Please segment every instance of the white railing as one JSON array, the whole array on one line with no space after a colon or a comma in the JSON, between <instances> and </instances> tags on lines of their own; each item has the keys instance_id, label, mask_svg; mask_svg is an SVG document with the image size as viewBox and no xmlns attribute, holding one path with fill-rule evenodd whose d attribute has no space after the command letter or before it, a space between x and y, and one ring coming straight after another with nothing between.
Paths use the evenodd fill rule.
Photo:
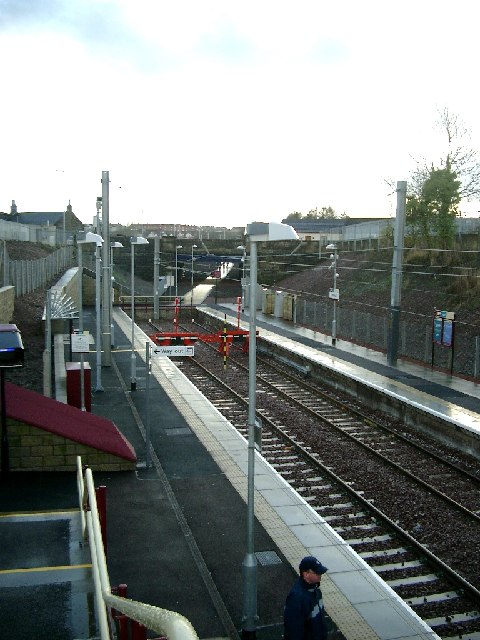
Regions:
<instances>
[{"instance_id":1,"label":"white railing","mask_svg":"<svg viewBox=\"0 0 480 640\"><path fill-rule=\"evenodd\" d=\"M84 476L82 467L81 458L77 456L77 482L81 514L82 532L84 539L88 539L91 554L96 606L100 636L101 640L110 640L111 636L109 623L108 608L112 608L141 624L147 629L166 637L170 640L198 640L198 636L190 622L183 616L175 612L114 595L111 590L103 544L92 471L87 468Z\"/></svg>"}]
</instances>

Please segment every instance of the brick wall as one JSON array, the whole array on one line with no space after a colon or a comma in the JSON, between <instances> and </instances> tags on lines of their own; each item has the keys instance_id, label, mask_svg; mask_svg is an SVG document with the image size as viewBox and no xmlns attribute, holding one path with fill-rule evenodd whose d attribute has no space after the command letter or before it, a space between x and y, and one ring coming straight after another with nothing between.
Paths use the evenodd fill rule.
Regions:
<instances>
[{"instance_id":1,"label":"brick wall","mask_svg":"<svg viewBox=\"0 0 480 640\"><path fill-rule=\"evenodd\" d=\"M135 469L135 463L72 441L65 438L15 420L8 420L7 424L10 459L10 470L15 471L76 471L76 456L81 456L83 463L95 471L122 471Z\"/></svg>"}]
</instances>

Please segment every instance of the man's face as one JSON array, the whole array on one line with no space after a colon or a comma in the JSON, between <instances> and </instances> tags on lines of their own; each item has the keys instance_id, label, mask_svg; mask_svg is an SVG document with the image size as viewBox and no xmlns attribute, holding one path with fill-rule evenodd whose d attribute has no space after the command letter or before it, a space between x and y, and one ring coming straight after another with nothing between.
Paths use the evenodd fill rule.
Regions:
<instances>
[{"instance_id":1,"label":"man's face","mask_svg":"<svg viewBox=\"0 0 480 640\"><path fill-rule=\"evenodd\" d=\"M309 584L313 584L317 583L321 581L322 575L316 573L312 570L310 569L302 572L302 576L305 582Z\"/></svg>"}]
</instances>

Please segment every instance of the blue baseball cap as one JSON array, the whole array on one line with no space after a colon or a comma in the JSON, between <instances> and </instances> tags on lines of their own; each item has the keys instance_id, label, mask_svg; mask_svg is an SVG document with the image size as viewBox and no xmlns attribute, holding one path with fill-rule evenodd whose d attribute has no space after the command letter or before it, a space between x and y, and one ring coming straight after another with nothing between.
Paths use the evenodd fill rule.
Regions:
<instances>
[{"instance_id":1,"label":"blue baseball cap","mask_svg":"<svg viewBox=\"0 0 480 640\"><path fill-rule=\"evenodd\" d=\"M300 573L304 571L311 570L318 575L322 575L328 571L328 568L323 565L318 559L313 556L304 557L300 563L299 568Z\"/></svg>"}]
</instances>

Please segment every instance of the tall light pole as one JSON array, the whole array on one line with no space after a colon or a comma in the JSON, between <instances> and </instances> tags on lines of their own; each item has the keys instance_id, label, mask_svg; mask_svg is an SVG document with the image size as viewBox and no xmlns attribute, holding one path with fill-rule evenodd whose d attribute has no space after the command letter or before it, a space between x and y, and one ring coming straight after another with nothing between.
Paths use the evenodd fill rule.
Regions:
<instances>
[{"instance_id":1,"label":"tall light pole","mask_svg":"<svg viewBox=\"0 0 480 640\"><path fill-rule=\"evenodd\" d=\"M196 244L193 244L191 248L191 308L193 305L193 299L194 279L194 249L198 247L197 246Z\"/></svg>"},{"instance_id":2,"label":"tall light pole","mask_svg":"<svg viewBox=\"0 0 480 640\"><path fill-rule=\"evenodd\" d=\"M240 245L235 248L243 250L242 263L241 288L242 293L241 300L241 309L244 313L245 305L245 279L246 257L246 248L244 245Z\"/></svg>"},{"instance_id":3,"label":"tall light pole","mask_svg":"<svg viewBox=\"0 0 480 640\"><path fill-rule=\"evenodd\" d=\"M337 252L337 248L335 244L332 243L328 245L327 244L326 249L335 252L329 256L332 262L329 268L333 268L333 288L329 292L329 298L333 300L333 306L332 329L332 346L336 346L336 303L339 298L339 292L336 286L336 280L338 276L337 271L337 260L338 256Z\"/></svg>"},{"instance_id":4,"label":"tall light pole","mask_svg":"<svg viewBox=\"0 0 480 640\"><path fill-rule=\"evenodd\" d=\"M256 304L257 282L257 242L289 240L297 240L298 236L293 227L279 223L265 223L255 222L247 225L246 231L250 244L250 280L249 303L249 344L248 403L248 473L247 500L247 548L242 567L243 579L243 599L242 640L254 640L256 636L257 610L257 562L254 550L254 484L255 462L255 430L256 400Z\"/></svg>"},{"instance_id":5,"label":"tall light pole","mask_svg":"<svg viewBox=\"0 0 480 640\"><path fill-rule=\"evenodd\" d=\"M102 230L104 242L102 253L102 268L103 274L102 321L103 365L108 367L111 366L111 298L110 248L109 200L109 171L102 171L102 177L101 181L102 185Z\"/></svg>"},{"instance_id":6,"label":"tall light pole","mask_svg":"<svg viewBox=\"0 0 480 640\"><path fill-rule=\"evenodd\" d=\"M156 235L152 237L154 237L154 284L153 288L154 300L154 319L157 320L159 319L159 289L160 267L160 236Z\"/></svg>"},{"instance_id":7,"label":"tall light pole","mask_svg":"<svg viewBox=\"0 0 480 640\"><path fill-rule=\"evenodd\" d=\"M96 265L96 311L96 386L95 391L98 392L104 391L101 381L101 356L102 352L101 339L101 257L100 252L103 242L97 242L96 245L95 261Z\"/></svg>"},{"instance_id":8,"label":"tall light pole","mask_svg":"<svg viewBox=\"0 0 480 640\"><path fill-rule=\"evenodd\" d=\"M148 244L148 240L142 236L131 237L131 322L131 391L136 390L136 365L135 342L135 323L134 319L135 311L135 295L134 288L135 290L134 271L134 249L135 245L143 245Z\"/></svg>"},{"instance_id":9,"label":"tall light pole","mask_svg":"<svg viewBox=\"0 0 480 640\"><path fill-rule=\"evenodd\" d=\"M114 262L113 257L114 253L114 249L125 247L121 242L116 241L110 243L110 285L113 290L114 276ZM111 332L111 347L114 347L115 344L114 335L113 310L114 294L112 289L110 297L110 310Z\"/></svg>"},{"instance_id":10,"label":"tall light pole","mask_svg":"<svg viewBox=\"0 0 480 640\"><path fill-rule=\"evenodd\" d=\"M175 297L178 297L178 249L184 248L180 245L175 245Z\"/></svg>"},{"instance_id":11,"label":"tall light pole","mask_svg":"<svg viewBox=\"0 0 480 640\"><path fill-rule=\"evenodd\" d=\"M397 362L398 350L401 291L403 264L403 256L406 212L407 181L397 181L397 206L395 223L394 238L392 273L391 296L390 317L387 356L387 361L390 366L395 366Z\"/></svg>"},{"instance_id":12,"label":"tall light pole","mask_svg":"<svg viewBox=\"0 0 480 640\"><path fill-rule=\"evenodd\" d=\"M79 333L83 335L83 274L82 251L82 244L95 243L97 247L102 245L103 239L99 234L88 232L77 235L78 259L78 293L79 315ZM80 355L80 362L81 366L80 375L81 399L81 410L85 412L85 399L84 376L84 365L83 352ZM98 354L100 334L98 328L99 312L97 306L97 354ZM96 305L99 305L99 296L97 295ZM99 278L96 273L97 286L98 284Z\"/></svg>"}]
</instances>

